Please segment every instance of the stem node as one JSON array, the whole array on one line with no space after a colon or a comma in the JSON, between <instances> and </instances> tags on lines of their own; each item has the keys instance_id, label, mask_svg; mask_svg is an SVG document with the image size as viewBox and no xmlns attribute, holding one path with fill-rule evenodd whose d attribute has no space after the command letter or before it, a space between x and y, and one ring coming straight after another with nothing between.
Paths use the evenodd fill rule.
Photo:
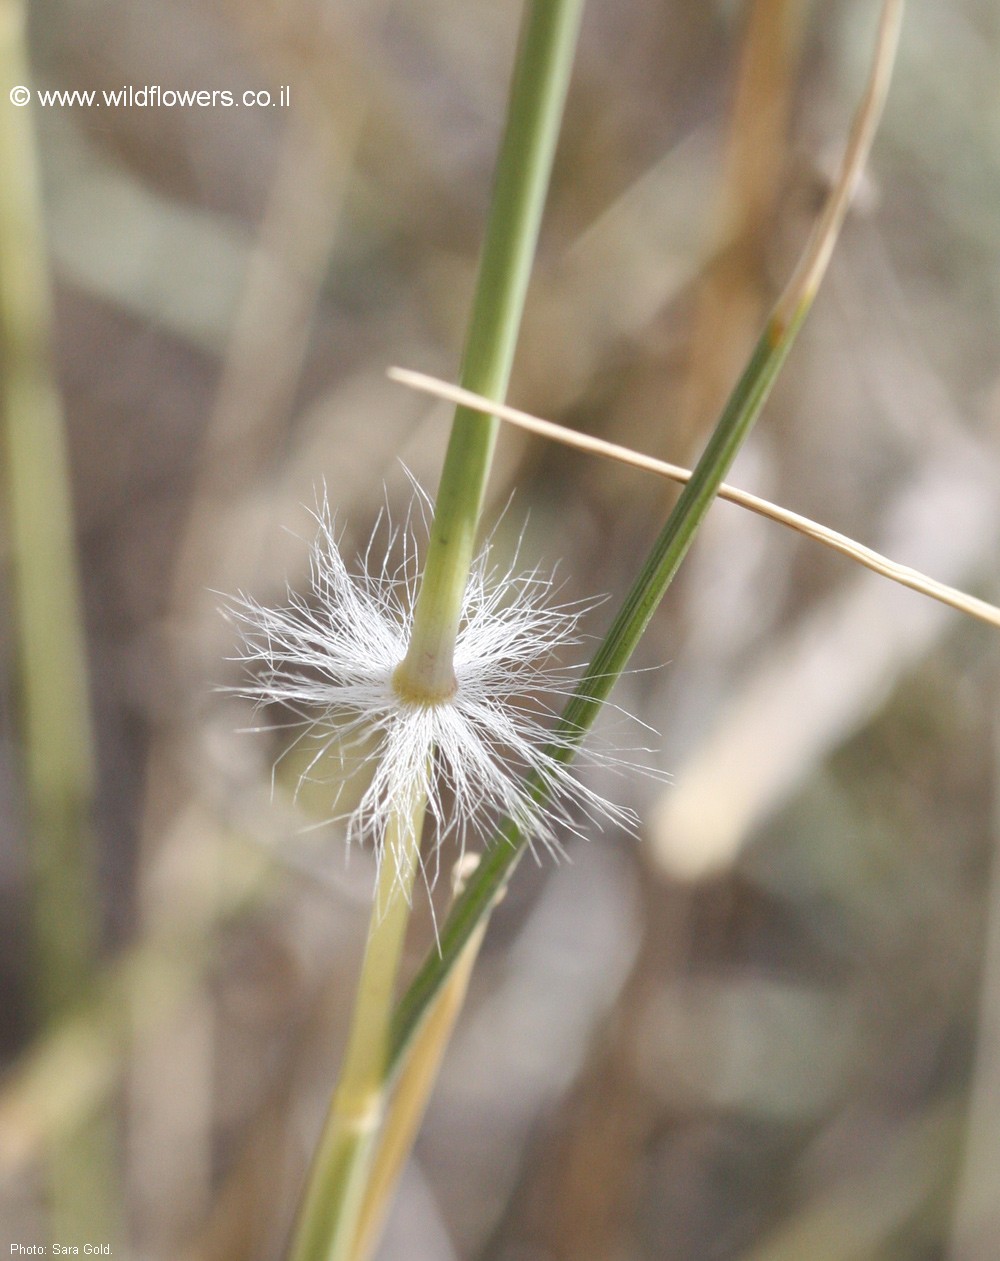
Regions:
<instances>
[{"instance_id":1,"label":"stem node","mask_svg":"<svg viewBox=\"0 0 1000 1261\"><path fill-rule=\"evenodd\" d=\"M392 687L399 699L405 703L423 705L439 704L451 699L457 691L458 685L452 664L450 654L443 657L439 654L426 652L415 654L411 643L411 650L392 674Z\"/></svg>"}]
</instances>

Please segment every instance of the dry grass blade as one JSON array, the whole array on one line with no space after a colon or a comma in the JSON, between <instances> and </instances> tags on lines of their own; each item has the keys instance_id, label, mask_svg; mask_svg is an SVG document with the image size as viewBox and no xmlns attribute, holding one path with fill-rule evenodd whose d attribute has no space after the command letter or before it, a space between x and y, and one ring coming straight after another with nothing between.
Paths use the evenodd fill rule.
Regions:
<instances>
[{"instance_id":1,"label":"dry grass blade","mask_svg":"<svg viewBox=\"0 0 1000 1261\"><path fill-rule=\"evenodd\" d=\"M793 529L891 580L1000 629L1000 608L960 591L893 560L824 525L730 485L722 484L719 497ZM452 402L486 411L502 420L555 441L684 483L690 479L691 471L610 442L577 432L510 407L494 403L430 376L405 369L391 368L388 374L393 380Z\"/></svg>"},{"instance_id":2,"label":"dry grass blade","mask_svg":"<svg viewBox=\"0 0 1000 1261\"><path fill-rule=\"evenodd\" d=\"M487 925L484 919L466 944L458 963L436 998L407 1055L390 1103L367 1185L351 1261L365 1261L372 1256L381 1234L394 1190L413 1145L439 1073L442 1060L461 1010ZM455 897L462 891L479 862L479 855L466 854L451 873Z\"/></svg>"},{"instance_id":3,"label":"dry grass blade","mask_svg":"<svg viewBox=\"0 0 1000 1261\"><path fill-rule=\"evenodd\" d=\"M891 79L903 16L904 0L885 0L880 17L872 71L851 128L837 178L807 246L771 317L772 327L782 332L792 325L814 298L824 276L845 217L858 185L878 126Z\"/></svg>"}]
</instances>

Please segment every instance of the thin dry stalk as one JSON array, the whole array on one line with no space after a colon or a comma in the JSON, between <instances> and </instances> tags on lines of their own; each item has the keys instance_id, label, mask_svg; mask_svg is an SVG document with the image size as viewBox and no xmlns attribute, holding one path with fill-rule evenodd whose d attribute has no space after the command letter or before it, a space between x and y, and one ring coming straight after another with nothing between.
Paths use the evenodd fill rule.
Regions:
<instances>
[{"instance_id":1,"label":"thin dry stalk","mask_svg":"<svg viewBox=\"0 0 1000 1261\"><path fill-rule=\"evenodd\" d=\"M792 529L832 549L880 575L1000 629L1000 608L960 591L880 554L876 551L826 526L750 493L724 483L718 491L719 497ZM652 472L680 483L686 483L692 475L689 470L595 437L586 435L505 405L496 404L433 377L406 369L392 368L388 374L393 380L452 402L483 410L513 425L566 445Z\"/></svg>"}]
</instances>

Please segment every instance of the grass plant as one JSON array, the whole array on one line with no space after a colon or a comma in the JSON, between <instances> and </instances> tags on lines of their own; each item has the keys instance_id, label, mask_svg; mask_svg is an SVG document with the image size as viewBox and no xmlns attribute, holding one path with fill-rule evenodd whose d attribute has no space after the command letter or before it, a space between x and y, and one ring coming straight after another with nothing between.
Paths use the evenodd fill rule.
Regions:
<instances>
[{"instance_id":1,"label":"grass plant","mask_svg":"<svg viewBox=\"0 0 1000 1261\"><path fill-rule=\"evenodd\" d=\"M531 0L525 10L495 188L462 369L463 385L501 400L510 374L582 12L582 0ZM339 1261L354 1256L368 1170L385 1107L391 1011L423 826L426 795L417 790L386 823L386 846L393 860L382 860L346 1058L313 1166L291 1252L292 1261ZM419 709L450 697L456 687L454 657L498 421L461 408L456 415L439 487L426 564L418 593L408 648L392 682L399 697Z\"/></svg>"},{"instance_id":2,"label":"grass plant","mask_svg":"<svg viewBox=\"0 0 1000 1261\"><path fill-rule=\"evenodd\" d=\"M882 7L871 74L852 127L837 180L795 272L779 298L693 472L623 604L557 725L554 756L578 743L585 735L630 657L687 552L738 451L760 413L823 279L839 230L864 167L889 86L902 19L903 0L887 0ZM501 826L487 854L443 926L437 949L430 953L397 1007L391 1067L397 1071L428 1007L462 953L465 943L502 893L527 841L509 820ZM543 799L547 787L537 780L532 789Z\"/></svg>"},{"instance_id":3,"label":"grass plant","mask_svg":"<svg viewBox=\"0 0 1000 1261\"><path fill-rule=\"evenodd\" d=\"M616 618L540 753L524 755L528 773L491 845L454 905L426 962L393 1014L392 1004L427 814L439 826L445 821L433 785L438 757L463 803L461 760L489 762L499 744L505 697L481 695L490 717L481 746L475 722L466 724L468 751L449 744L447 723L470 703L460 658L481 627L468 602L470 577L480 573L477 609L499 610L502 603L472 560L498 422L489 403L501 404L510 372L582 5L535 0L526 7L495 191L461 375L455 418L436 500L425 567L408 614L412 589L388 574L347 576L328 518L321 517L322 544L314 555L313 583L320 614L299 603L274 615L245 599L237 608L251 661L265 661L265 675L249 694L294 705L310 731L347 713L350 733L367 725L381 736L371 791L348 828L373 837L380 851L379 875L344 1064L311 1172L291 1251L291 1261L357 1261L369 1255L385 1200L425 1102L455 1006L488 918L522 852L540 830L572 760L662 599L764 404L817 292L873 138L890 77L902 14L902 0L885 0L872 72L853 127L838 177L804 255L769 318L702 454ZM390 655L370 674L360 657L333 641L347 627L358 627ZM474 773L473 799L503 804L506 790L492 793L495 770ZM485 636L482 652L519 659L529 644ZM401 616L406 645L393 666L391 614ZM319 671L320 683L299 672L302 654ZM387 1136L378 1163L375 1155L388 1110ZM392 1105L388 1093L397 1079L404 1087Z\"/></svg>"}]
</instances>

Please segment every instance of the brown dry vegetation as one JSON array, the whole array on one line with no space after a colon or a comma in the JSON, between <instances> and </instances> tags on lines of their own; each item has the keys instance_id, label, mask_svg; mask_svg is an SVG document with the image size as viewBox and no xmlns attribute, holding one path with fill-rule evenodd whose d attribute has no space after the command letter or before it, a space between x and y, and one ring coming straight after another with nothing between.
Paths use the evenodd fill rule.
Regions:
<instances>
[{"instance_id":1,"label":"brown dry vegetation","mask_svg":"<svg viewBox=\"0 0 1000 1261\"><path fill-rule=\"evenodd\" d=\"M36 87L292 88L290 109L36 109L55 300L55 349L68 429L98 745L101 909L110 994L77 1016L61 1051L36 1029L13 648L4 630L1 1031L10 1070L0 1091L0 1244L43 1240L44 1141L96 1106L115 1119L127 1257L220 1261L277 1257L338 1060L373 878L366 854L345 865L335 826L305 832L324 800L270 774L281 736L245 735L249 711L212 689L238 679L217 590L274 600L305 578L308 507L324 482L348 546L361 548L382 504L406 504L404 465L432 490L447 435L447 411L385 380L391 362L454 376L488 196L519 7L480 0L347 0L331 5L134 0L38 0L29 10ZM600 788L641 811L644 834L571 842L569 863L522 866L495 923L380 1255L407 1261L991 1261L1000 1229L1000 887L996 879L1000 638L731 506L718 506L614 699L657 730L650 761L673 781L611 779ZM691 459L800 248L863 79L876 5L859 0L806 5L790 0L590 0L511 399L520 406L671 460ZM1000 304L1000 16L991 0L911 0L887 118L828 280L763 418L731 479L947 581L996 600L1000 505L997 315ZM505 431L490 490L531 560L559 564L567 597L624 593L671 500L659 481ZM432 939L424 913L412 957Z\"/></svg>"}]
</instances>

